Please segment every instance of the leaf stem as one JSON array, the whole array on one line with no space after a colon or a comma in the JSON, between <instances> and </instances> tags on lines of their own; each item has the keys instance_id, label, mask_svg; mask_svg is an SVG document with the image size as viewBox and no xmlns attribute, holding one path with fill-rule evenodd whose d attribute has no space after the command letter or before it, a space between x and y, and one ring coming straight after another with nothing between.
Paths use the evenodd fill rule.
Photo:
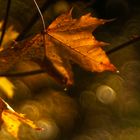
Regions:
<instances>
[{"instance_id":1,"label":"leaf stem","mask_svg":"<svg viewBox=\"0 0 140 140\"><path fill-rule=\"evenodd\" d=\"M40 9L36 1L37 0L33 0L40 15L42 21L44 33L46 28L44 18Z\"/></svg>"},{"instance_id":2,"label":"leaf stem","mask_svg":"<svg viewBox=\"0 0 140 140\"><path fill-rule=\"evenodd\" d=\"M43 73L47 73L47 71L42 69L38 70L36 70L23 72L11 73L8 72L0 73L1 78L2 77L17 77L28 76L35 75Z\"/></svg>"},{"instance_id":3,"label":"leaf stem","mask_svg":"<svg viewBox=\"0 0 140 140\"><path fill-rule=\"evenodd\" d=\"M36 1L37 0L33 0L40 15L42 21L43 27L43 34L42 32L43 37L44 49L45 53L46 51L46 47L45 46L46 42L45 35L46 31L46 27L43 15Z\"/></svg>"},{"instance_id":4,"label":"leaf stem","mask_svg":"<svg viewBox=\"0 0 140 140\"><path fill-rule=\"evenodd\" d=\"M35 23L38 21L39 17L38 12L36 12L33 17L32 17L30 21L27 25L19 35L16 39L16 41L20 41L25 38L26 35ZM40 9L41 13L44 13L46 10L50 5L51 4L53 4L51 3L57 1L55 0L46 0L43 5Z\"/></svg>"}]
</instances>

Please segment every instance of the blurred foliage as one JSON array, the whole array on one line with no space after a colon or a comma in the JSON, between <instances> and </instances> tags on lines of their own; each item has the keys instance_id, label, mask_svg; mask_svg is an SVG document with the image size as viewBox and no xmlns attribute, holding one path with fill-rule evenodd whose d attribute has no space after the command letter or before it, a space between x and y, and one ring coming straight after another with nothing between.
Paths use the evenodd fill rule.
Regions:
<instances>
[{"instance_id":1,"label":"blurred foliage","mask_svg":"<svg viewBox=\"0 0 140 140\"><path fill-rule=\"evenodd\" d=\"M21 126L19 134L20 140L94 140L139 140L140 138L140 85L139 87L140 79L139 73L140 69L140 54L139 56L140 48L140 42L137 42L115 52L109 55L113 65L114 63L120 72L120 74L106 72L102 73L90 73L83 70L74 64L73 68L75 76L75 85L64 91L64 88L58 85L45 74L10 79L15 87L14 91L14 95L12 99L8 99L5 94L1 95L16 111L27 114L28 117L46 129L44 132L38 132L34 131L25 126ZM140 36L140 2L136 0L88 0L90 1L82 0L63 0L59 1L51 0L53 1L48 0L48 4L44 14L46 26L58 15L72 7L74 7L73 17L79 17L85 13L90 12L97 17L110 19L111 18L115 18L115 20L97 29L94 33L97 39L112 44L103 49L107 51L135 36ZM23 29L28 25L33 16L37 11L33 1L25 0L13 0L12 3L7 28L13 26L18 33L22 33ZM20 62L14 69L15 73L17 71L32 70L40 66L32 62ZM42 24L39 18L25 35L23 39L42 30ZM15 139L11 136L2 128L0 132L0 140L13 140ZM6 4L7 1L0 0L0 21L2 21L4 17ZM38 0L40 8L46 1L44 0ZM102 88L102 86L109 87L109 91L107 88ZM113 93L115 93L115 98L113 94Z\"/></svg>"},{"instance_id":2,"label":"blurred foliage","mask_svg":"<svg viewBox=\"0 0 140 140\"><path fill-rule=\"evenodd\" d=\"M8 98L12 98L14 94L14 86L12 82L11 83L9 79L8 81L8 79L4 77L0 77L0 90L4 91L4 92Z\"/></svg>"},{"instance_id":3,"label":"blurred foliage","mask_svg":"<svg viewBox=\"0 0 140 140\"><path fill-rule=\"evenodd\" d=\"M5 34L1 47L1 48L0 52L3 48L7 48L10 43L16 39L16 38L19 34L16 30L15 32L13 25L12 25L8 27ZM0 24L0 37L1 35L2 28L3 22L3 21L1 21Z\"/></svg>"}]
</instances>

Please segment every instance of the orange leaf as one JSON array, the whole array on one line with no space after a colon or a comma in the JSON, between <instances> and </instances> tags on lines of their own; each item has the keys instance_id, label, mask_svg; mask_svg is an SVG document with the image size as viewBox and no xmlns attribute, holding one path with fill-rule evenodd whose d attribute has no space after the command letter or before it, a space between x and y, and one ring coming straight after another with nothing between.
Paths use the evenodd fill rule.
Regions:
<instances>
[{"instance_id":1,"label":"orange leaf","mask_svg":"<svg viewBox=\"0 0 140 140\"><path fill-rule=\"evenodd\" d=\"M101 48L101 46L107 45L107 43L97 41L92 34L92 33L96 27L107 22L107 20L99 19L92 17L90 13L83 16L79 19L73 19L71 15L71 10L70 12L63 14L54 20L47 30L48 35L46 38L46 57L52 62L54 66L67 80L67 84L71 84L73 83L71 70L70 61L72 61L76 63L85 69L93 72L94 71L101 72L106 70L115 71L116 69L113 64L111 64L108 58L105 53Z\"/></svg>"},{"instance_id":2,"label":"orange leaf","mask_svg":"<svg viewBox=\"0 0 140 140\"><path fill-rule=\"evenodd\" d=\"M107 70L111 71L115 71L116 69L114 65L110 63L110 62L104 51L100 47L108 44L103 42L96 40L92 33L98 26L103 24L109 20L100 19L92 17L90 13L82 16L78 19L73 19L71 14L72 10L66 13L61 15L54 20L46 30L45 39L46 40L45 45L45 50L43 47L43 37L41 33L32 38L13 45L3 51L0 52L0 65L1 71L6 70L20 60L30 60L34 59L39 60L40 65L47 70L49 75L50 75L57 80L64 84L69 85L73 84L73 73L71 67L71 61L79 65L86 70L93 72L101 72ZM43 65L41 63L44 58Z\"/></svg>"}]
</instances>

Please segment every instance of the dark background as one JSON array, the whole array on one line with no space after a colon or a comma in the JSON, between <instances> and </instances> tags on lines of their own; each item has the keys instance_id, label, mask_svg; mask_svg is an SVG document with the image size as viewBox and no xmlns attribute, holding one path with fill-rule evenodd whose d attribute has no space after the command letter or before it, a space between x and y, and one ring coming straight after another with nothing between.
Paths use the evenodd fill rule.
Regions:
<instances>
[{"instance_id":1,"label":"dark background","mask_svg":"<svg viewBox=\"0 0 140 140\"><path fill-rule=\"evenodd\" d=\"M120 73L102 72L104 73L93 73L85 71L81 68L74 64L73 68L75 79L75 84L64 92L64 88L51 79L47 74L43 74L32 76L17 78L9 78L15 87L14 92L14 96L12 99L8 99L2 90L0 90L0 95L17 111L25 114L38 125L45 128L45 130L41 132L37 132L23 125L20 128L19 136L20 140L140 140L140 81L140 58L139 54L140 48L140 41L137 41L109 54L109 57L112 63L116 66ZM92 1L84 0L65 0L61 1L55 0L37 0L38 4L42 8L46 25L47 26L59 15L73 7L73 17L77 18L84 14L90 12L95 16L99 18L110 19L116 19L111 22L106 24L101 27L97 28L93 34L97 40L102 40L111 44L103 49L107 52L112 49L135 37L140 35L140 1L136 0L90 0ZM20 34L17 39L19 41L23 40L30 36L34 35L43 29L41 21L39 17L33 0L12 0L7 29L12 25L16 31ZM15 71L34 70L40 67L35 63L30 61L23 62L19 62L15 67ZM5 9L7 1L0 0L0 20L3 20L5 16ZM0 140L13 140L15 139L3 129L0 131Z\"/></svg>"}]
</instances>

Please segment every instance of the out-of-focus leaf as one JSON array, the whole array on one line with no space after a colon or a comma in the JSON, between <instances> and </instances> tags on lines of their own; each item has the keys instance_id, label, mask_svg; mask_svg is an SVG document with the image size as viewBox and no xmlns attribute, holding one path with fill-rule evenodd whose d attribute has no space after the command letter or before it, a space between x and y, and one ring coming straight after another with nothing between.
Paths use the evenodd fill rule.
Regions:
<instances>
[{"instance_id":1,"label":"out-of-focus leaf","mask_svg":"<svg viewBox=\"0 0 140 140\"><path fill-rule=\"evenodd\" d=\"M9 43L15 39L16 39L16 37L20 34L16 31L15 31L13 26L12 25L8 27L5 33L4 38L2 44L1 48L2 47L1 49L0 47L0 52L3 48L8 47ZM4 21L0 21L0 37L1 35L2 28L3 22Z\"/></svg>"},{"instance_id":2,"label":"out-of-focus leaf","mask_svg":"<svg viewBox=\"0 0 140 140\"><path fill-rule=\"evenodd\" d=\"M20 125L23 123L29 126L34 129L39 130L41 130L41 128L39 128L30 120L26 118L24 114L19 114L12 109L4 100L0 99L1 106L0 107L2 111L1 112L1 120L3 124L5 129L12 135L16 138L18 139L18 134Z\"/></svg>"},{"instance_id":3,"label":"out-of-focus leaf","mask_svg":"<svg viewBox=\"0 0 140 140\"><path fill-rule=\"evenodd\" d=\"M0 89L2 89L8 98L12 98L14 94L14 88L15 88L11 81L10 82L7 78L3 77L0 77Z\"/></svg>"}]
</instances>

